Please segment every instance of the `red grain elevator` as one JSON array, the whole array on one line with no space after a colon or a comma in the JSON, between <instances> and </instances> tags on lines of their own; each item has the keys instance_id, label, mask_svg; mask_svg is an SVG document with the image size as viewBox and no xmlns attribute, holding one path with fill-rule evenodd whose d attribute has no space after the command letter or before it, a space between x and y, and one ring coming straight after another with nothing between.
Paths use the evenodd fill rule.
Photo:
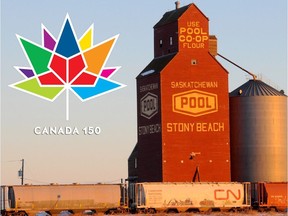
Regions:
<instances>
[{"instance_id":1,"label":"red grain elevator","mask_svg":"<svg viewBox=\"0 0 288 216\"><path fill-rule=\"evenodd\" d=\"M230 181L230 155L228 73L215 58L217 51L217 37L209 35L209 20L194 3L182 7L176 4L176 9L165 13L158 23L154 27L154 58L137 77L137 107L138 141L128 160L128 173L130 181L146 182L156 182L217 181Z\"/></svg>"}]
</instances>

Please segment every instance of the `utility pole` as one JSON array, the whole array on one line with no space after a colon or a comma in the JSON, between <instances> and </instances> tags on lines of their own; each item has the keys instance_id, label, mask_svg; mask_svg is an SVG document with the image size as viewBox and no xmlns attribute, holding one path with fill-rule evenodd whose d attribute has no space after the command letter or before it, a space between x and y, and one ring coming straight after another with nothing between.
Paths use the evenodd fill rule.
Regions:
<instances>
[{"instance_id":1,"label":"utility pole","mask_svg":"<svg viewBox=\"0 0 288 216\"><path fill-rule=\"evenodd\" d=\"M24 185L24 159L22 159L22 172L21 181L21 185Z\"/></svg>"},{"instance_id":2,"label":"utility pole","mask_svg":"<svg viewBox=\"0 0 288 216\"><path fill-rule=\"evenodd\" d=\"M21 160L22 166L21 168L18 172L18 176L21 177L21 185L24 185L24 159Z\"/></svg>"}]
</instances>

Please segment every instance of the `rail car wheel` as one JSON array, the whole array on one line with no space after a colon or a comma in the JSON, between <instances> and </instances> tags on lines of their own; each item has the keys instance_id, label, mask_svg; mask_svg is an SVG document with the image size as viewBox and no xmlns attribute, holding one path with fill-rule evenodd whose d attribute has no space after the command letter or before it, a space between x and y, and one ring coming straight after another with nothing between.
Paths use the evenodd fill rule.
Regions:
<instances>
[{"instance_id":1,"label":"rail car wheel","mask_svg":"<svg viewBox=\"0 0 288 216\"><path fill-rule=\"evenodd\" d=\"M117 214L117 210L115 209L110 209L104 213L107 214L112 215Z\"/></svg>"},{"instance_id":2,"label":"rail car wheel","mask_svg":"<svg viewBox=\"0 0 288 216\"><path fill-rule=\"evenodd\" d=\"M19 212L18 212L14 215L19 216L27 216L29 215L25 212L21 211Z\"/></svg>"},{"instance_id":3,"label":"rail car wheel","mask_svg":"<svg viewBox=\"0 0 288 216\"><path fill-rule=\"evenodd\" d=\"M149 208L147 211L148 214L152 214L156 213L156 210L152 208Z\"/></svg>"},{"instance_id":4,"label":"rail car wheel","mask_svg":"<svg viewBox=\"0 0 288 216\"><path fill-rule=\"evenodd\" d=\"M123 214L128 213L127 210L128 209L120 208L118 209L117 210L117 214Z\"/></svg>"},{"instance_id":5,"label":"rail car wheel","mask_svg":"<svg viewBox=\"0 0 288 216\"><path fill-rule=\"evenodd\" d=\"M144 208L140 208L142 209L137 209L136 213L139 214L144 214L148 212L148 210Z\"/></svg>"},{"instance_id":6,"label":"rail car wheel","mask_svg":"<svg viewBox=\"0 0 288 216\"><path fill-rule=\"evenodd\" d=\"M209 213L214 212L221 212L221 209L219 208L210 208L206 211Z\"/></svg>"},{"instance_id":7,"label":"rail car wheel","mask_svg":"<svg viewBox=\"0 0 288 216\"><path fill-rule=\"evenodd\" d=\"M228 213L229 212L237 212L238 210L238 209L234 207L234 208L229 209Z\"/></svg>"}]
</instances>

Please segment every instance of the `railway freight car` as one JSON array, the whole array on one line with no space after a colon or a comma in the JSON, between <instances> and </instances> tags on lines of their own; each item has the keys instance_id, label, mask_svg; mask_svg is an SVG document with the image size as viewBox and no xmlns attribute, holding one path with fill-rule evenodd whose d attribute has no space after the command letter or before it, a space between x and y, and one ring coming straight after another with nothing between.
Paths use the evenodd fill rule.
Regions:
<instances>
[{"instance_id":1,"label":"railway freight car","mask_svg":"<svg viewBox=\"0 0 288 216\"><path fill-rule=\"evenodd\" d=\"M129 190L129 198L134 198L129 200L131 210L135 212L151 213L160 212L173 212L177 213L182 212L219 211L244 210L249 209L251 205L250 188L250 183L234 183L230 182L224 183L190 183L135 183L130 185Z\"/></svg>"},{"instance_id":2,"label":"railway freight car","mask_svg":"<svg viewBox=\"0 0 288 216\"><path fill-rule=\"evenodd\" d=\"M252 204L253 208L258 210L261 211L267 211L271 210L280 211L286 211L287 213L288 199L288 193L287 182L260 182L256 183L252 183L251 186L251 192Z\"/></svg>"},{"instance_id":3,"label":"railway freight car","mask_svg":"<svg viewBox=\"0 0 288 216\"><path fill-rule=\"evenodd\" d=\"M50 215L56 215L63 211L68 211L71 213L75 213L82 212L86 210L89 210L94 213L102 212L107 213L120 212L124 210L123 205L124 207L125 193L122 191L123 187L119 184L78 184L62 185L55 184L51 185L34 185L12 186L1 186L1 215L34 215L38 212L43 211Z\"/></svg>"}]
</instances>

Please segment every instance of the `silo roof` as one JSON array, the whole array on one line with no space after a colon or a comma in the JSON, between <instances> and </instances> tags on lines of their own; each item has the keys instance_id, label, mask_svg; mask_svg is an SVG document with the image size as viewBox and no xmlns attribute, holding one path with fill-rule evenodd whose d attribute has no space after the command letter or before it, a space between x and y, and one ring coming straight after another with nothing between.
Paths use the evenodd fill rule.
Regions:
<instances>
[{"instance_id":1,"label":"silo roof","mask_svg":"<svg viewBox=\"0 0 288 216\"><path fill-rule=\"evenodd\" d=\"M148 75L153 74L160 73L164 68L174 57L177 53L174 53L170 54L158 57L153 59L140 73L137 77L138 78L144 77Z\"/></svg>"},{"instance_id":2,"label":"silo roof","mask_svg":"<svg viewBox=\"0 0 288 216\"><path fill-rule=\"evenodd\" d=\"M233 91L229 94L230 97L243 96L286 96L283 91L279 91L265 83L265 82L258 80L249 80L249 81L245 83Z\"/></svg>"},{"instance_id":3,"label":"silo roof","mask_svg":"<svg viewBox=\"0 0 288 216\"><path fill-rule=\"evenodd\" d=\"M187 5L171 11L166 12L160 20L155 24L154 29L165 25L171 23L176 22L182 15L190 6L194 6L196 8L209 20L201 10L193 3L188 5Z\"/></svg>"},{"instance_id":4,"label":"silo roof","mask_svg":"<svg viewBox=\"0 0 288 216\"><path fill-rule=\"evenodd\" d=\"M177 21L180 16L187 10L190 5L189 5L182 7L178 9L171 11L165 13L158 23L155 24L154 28L158 28L159 27L167 24L170 23Z\"/></svg>"}]
</instances>

